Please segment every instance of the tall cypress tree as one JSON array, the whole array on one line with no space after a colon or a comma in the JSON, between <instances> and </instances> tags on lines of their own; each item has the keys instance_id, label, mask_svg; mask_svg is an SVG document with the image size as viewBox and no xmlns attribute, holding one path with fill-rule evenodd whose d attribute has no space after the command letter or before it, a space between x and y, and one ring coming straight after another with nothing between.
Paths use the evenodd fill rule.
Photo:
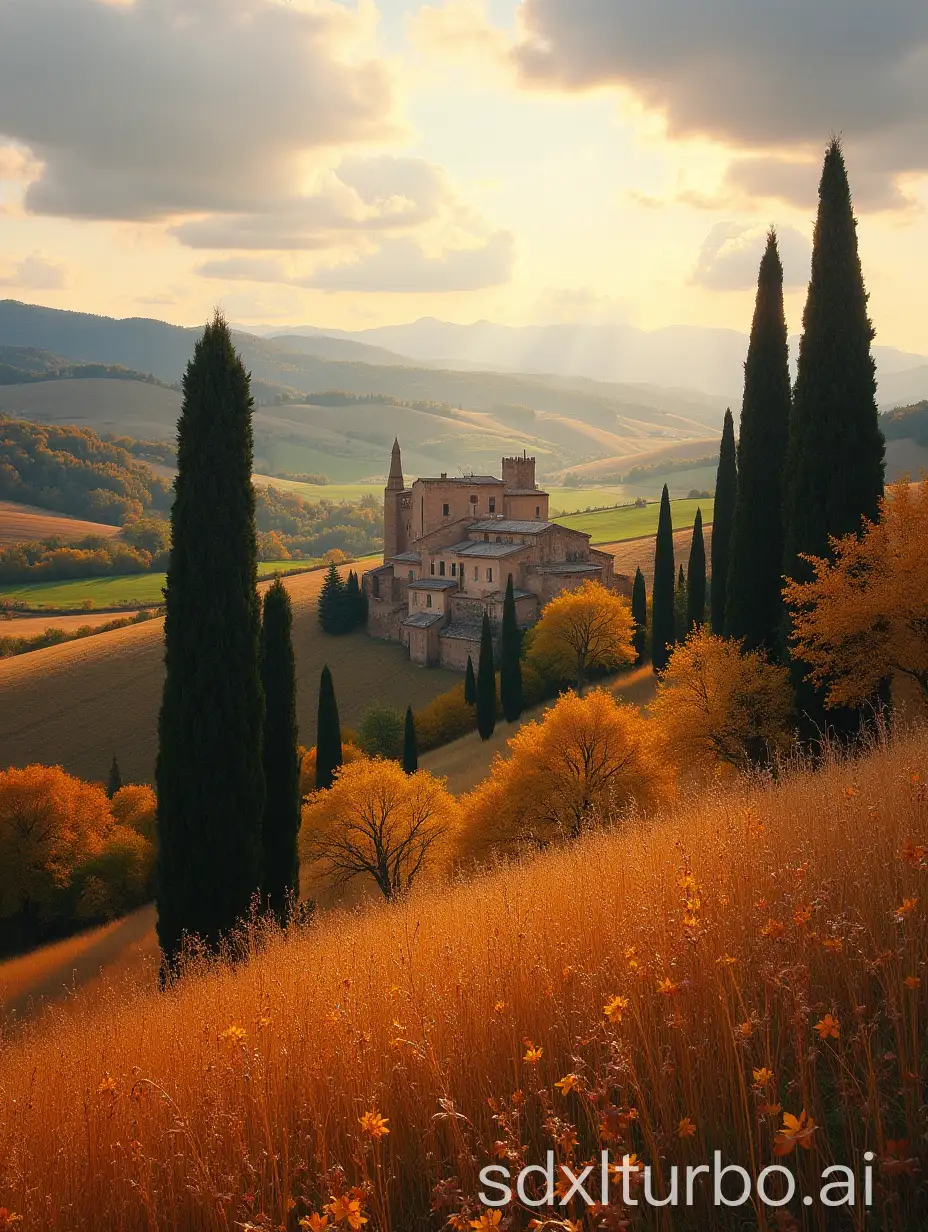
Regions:
<instances>
[{"instance_id":1,"label":"tall cypress tree","mask_svg":"<svg viewBox=\"0 0 928 1232\"><path fill-rule=\"evenodd\" d=\"M165 590L165 670L156 771L158 832L158 936L167 964L174 965L186 931L213 946L247 914L261 878L261 830L265 801L263 754L264 701L259 668L260 613L257 584L252 408L249 376L234 349L228 327L218 312L198 342L183 379L183 404L178 426L177 475L171 517L171 553Z\"/></svg>"},{"instance_id":2,"label":"tall cypress tree","mask_svg":"<svg viewBox=\"0 0 928 1232\"><path fill-rule=\"evenodd\" d=\"M641 664L645 657L647 638L647 598L645 578L638 566L634 580L631 601L633 619L635 623L635 627L633 635L633 644L636 655L636 663Z\"/></svg>"},{"instance_id":3,"label":"tall cypress tree","mask_svg":"<svg viewBox=\"0 0 928 1232\"><path fill-rule=\"evenodd\" d=\"M263 759L266 789L266 799L262 831L263 861L263 899L282 923L297 900L299 891L298 835L301 821L300 773L296 708L296 683L295 660L292 642L292 609L289 593L278 578L265 594L261 635L261 672L266 704Z\"/></svg>"},{"instance_id":4,"label":"tall cypress tree","mask_svg":"<svg viewBox=\"0 0 928 1232\"><path fill-rule=\"evenodd\" d=\"M476 679L471 655L468 655L465 679L464 692L465 702L470 705L476 705L477 697L477 690Z\"/></svg>"},{"instance_id":5,"label":"tall cypress tree","mask_svg":"<svg viewBox=\"0 0 928 1232\"><path fill-rule=\"evenodd\" d=\"M655 552L654 579L652 598L652 661L655 672L663 671L669 659L675 640L674 594L675 590L675 568L672 520L668 488L665 483L662 493Z\"/></svg>"},{"instance_id":6,"label":"tall cypress tree","mask_svg":"<svg viewBox=\"0 0 928 1232\"><path fill-rule=\"evenodd\" d=\"M316 789L327 789L331 787L334 780L335 771L342 765L342 744L338 710L332 677L327 664L321 672L317 716L316 771Z\"/></svg>"},{"instance_id":7,"label":"tall cypress tree","mask_svg":"<svg viewBox=\"0 0 928 1232\"><path fill-rule=\"evenodd\" d=\"M674 596L674 623L675 639L677 643L682 642L687 634L687 584L682 562L679 567Z\"/></svg>"},{"instance_id":8,"label":"tall cypress tree","mask_svg":"<svg viewBox=\"0 0 928 1232\"><path fill-rule=\"evenodd\" d=\"M108 777L107 788L107 795L111 800L122 787L122 780L116 754L114 753Z\"/></svg>"},{"instance_id":9,"label":"tall cypress tree","mask_svg":"<svg viewBox=\"0 0 928 1232\"><path fill-rule=\"evenodd\" d=\"M725 631L725 621L732 524L737 496L737 469L733 419L730 409L725 414L715 492L711 549L711 623L713 632L721 636Z\"/></svg>"},{"instance_id":10,"label":"tall cypress tree","mask_svg":"<svg viewBox=\"0 0 928 1232\"><path fill-rule=\"evenodd\" d=\"M867 298L859 256L855 220L842 150L836 138L827 149L820 183L818 213L814 231L811 277L804 311L787 451L784 529L784 573L797 580L808 580L812 570L799 554L830 555L829 535L837 537L860 530L862 516L875 520L884 487L885 446L879 423L876 402L875 364L870 351L874 333L867 311ZM819 725L825 717L822 692L803 682L805 667L800 663L790 664L800 709ZM829 712L827 721L846 731L853 727L853 714Z\"/></svg>"},{"instance_id":11,"label":"tall cypress tree","mask_svg":"<svg viewBox=\"0 0 928 1232\"><path fill-rule=\"evenodd\" d=\"M497 698L492 633L487 611L484 609L477 679L476 717L478 732L482 740L490 739L495 729Z\"/></svg>"},{"instance_id":12,"label":"tall cypress tree","mask_svg":"<svg viewBox=\"0 0 928 1232\"><path fill-rule=\"evenodd\" d=\"M403 769L406 774L415 774L418 768L418 748L414 717L411 705L408 705L405 719L403 753L402 761Z\"/></svg>"},{"instance_id":13,"label":"tall cypress tree","mask_svg":"<svg viewBox=\"0 0 928 1232\"><path fill-rule=\"evenodd\" d=\"M783 523L784 475L791 403L787 334L783 297L783 274L775 232L771 229L760 266L754 315L747 357L737 456L738 483L730 545L725 618L725 633L745 642L748 649L776 650L780 641L782 614Z\"/></svg>"},{"instance_id":14,"label":"tall cypress tree","mask_svg":"<svg viewBox=\"0 0 928 1232\"><path fill-rule=\"evenodd\" d=\"M694 522L693 534L687 573L687 602L686 633L701 628L705 618L706 592L706 560L701 509L698 508Z\"/></svg>"},{"instance_id":15,"label":"tall cypress tree","mask_svg":"<svg viewBox=\"0 0 928 1232\"><path fill-rule=\"evenodd\" d=\"M513 575L509 573L503 609L500 656L500 701L506 721L510 723L517 721L521 716L523 705L523 697L521 667L521 636L517 621L513 585Z\"/></svg>"}]
</instances>

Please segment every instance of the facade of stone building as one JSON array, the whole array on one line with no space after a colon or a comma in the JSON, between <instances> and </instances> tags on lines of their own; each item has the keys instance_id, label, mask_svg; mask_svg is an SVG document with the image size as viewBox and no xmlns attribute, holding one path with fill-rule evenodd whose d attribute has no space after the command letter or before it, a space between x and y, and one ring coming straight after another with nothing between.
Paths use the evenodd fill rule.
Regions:
<instances>
[{"instance_id":1,"label":"facade of stone building","mask_svg":"<svg viewBox=\"0 0 928 1232\"><path fill-rule=\"evenodd\" d=\"M495 631L499 629L508 577L512 575L518 623L525 628L537 621L541 608L558 593L592 579L613 586L613 556L590 547L590 536L548 521L548 494L535 485L535 458L503 458L501 478L481 475L416 479L407 489L403 477L399 441L394 442L389 478L384 497L384 563L362 577L369 601L369 634L403 642L413 662L464 671L469 654L477 664L483 613L487 611Z\"/></svg>"}]
</instances>

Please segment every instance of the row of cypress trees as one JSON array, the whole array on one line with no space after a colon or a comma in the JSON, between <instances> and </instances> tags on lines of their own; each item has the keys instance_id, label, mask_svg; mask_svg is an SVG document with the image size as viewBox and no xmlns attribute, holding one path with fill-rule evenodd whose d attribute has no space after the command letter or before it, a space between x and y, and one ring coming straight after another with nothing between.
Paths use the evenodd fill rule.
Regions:
<instances>
[{"instance_id":1,"label":"row of cypress trees","mask_svg":"<svg viewBox=\"0 0 928 1232\"><path fill-rule=\"evenodd\" d=\"M513 585L513 577L510 573L505 594L501 629L499 673L499 703L507 722L512 723L520 718L524 705L521 665L521 632L518 627ZM483 741L489 739L495 731L497 708L496 672L492 630L487 611L484 609L477 671L475 676L472 660L469 655L465 679L465 700L476 707L477 731Z\"/></svg>"},{"instance_id":2,"label":"row of cypress trees","mask_svg":"<svg viewBox=\"0 0 928 1232\"><path fill-rule=\"evenodd\" d=\"M333 785L336 772L343 763L343 748L339 715L333 680L329 667L325 664L321 674L318 700L315 785L318 790L327 790ZM402 763L404 771L408 774L415 773L418 768L418 748L414 717L411 704L405 714Z\"/></svg>"},{"instance_id":3,"label":"row of cypress trees","mask_svg":"<svg viewBox=\"0 0 928 1232\"><path fill-rule=\"evenodd\" d=\"M350 570L346 581L342 579L334 562L330 565L319 596L317 611L321 627L325 633L335 635L345 634L367 623L368 615L368 602L356 572Z\"/></svg>"},{"instance_id":4,"label":"row of cypress trees","mask_svg":"<svg viewBox=\"0 0 928 1232\"><path fill-rule=\"evenodd\" d=\"M675 575L675 555L671 509L668 487L665 483L662 492L655 549L654 585L652 599L652 661L655 671L661 672L666 667L675 644L693 630L702 626L705 620L707 592L706 556L701 509L697 508L686 573L680 563L679 573ZM643 660L647 634L647 599L644 578L639 568L636 574L632 596L632 613L635 623L634 644L639 664Z\"/></svg>"},{"instance_id":5,"label":"row of cypress trees","mask_svg":"<svg viewBox=\"0 0 928 1232\"><path fill-rule=\"evenodd\" d=\"M171 519L171 555L165 590L165 668L156 769L158 844L158 935L167 968L175 967L186 935L196 934L207 946L216 947L249 912L256 894L283 919L297 887L297 836L300 820L295 685L289 596L279 580L267 593L262 610L257 590L257 550L254 515L252 401L249 376L234 349L228 326L218 312L197 343L183 379L183 404L178 426L178 459Z\"/></svg>"}]
</instances>

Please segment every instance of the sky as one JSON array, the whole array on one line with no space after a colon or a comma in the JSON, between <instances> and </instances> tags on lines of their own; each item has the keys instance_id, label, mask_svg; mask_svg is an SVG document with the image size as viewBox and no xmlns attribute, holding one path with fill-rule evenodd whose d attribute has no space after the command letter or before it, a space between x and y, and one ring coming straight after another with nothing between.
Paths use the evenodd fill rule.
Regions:
<instances>
[{"instance_id":1,"label":"sky","mask_svg":"<svg viewBox=\"0 0 928 1232\"><path fill-rule=\"evenodd\" d=\"M733 0L224 0L0 0L0 297L115 316L147 316L198 325L218 304L236 324L361 329L433 316L452 321L623 323L647 329L684 324L748 330L764 233L775 224L785 267L789 330L801 328L821 161L831 133L842 138L854 201L863 266L878 343L928 354L928 5L913 0L780 0L776 6Z\"/></svg>"}]
</instances>

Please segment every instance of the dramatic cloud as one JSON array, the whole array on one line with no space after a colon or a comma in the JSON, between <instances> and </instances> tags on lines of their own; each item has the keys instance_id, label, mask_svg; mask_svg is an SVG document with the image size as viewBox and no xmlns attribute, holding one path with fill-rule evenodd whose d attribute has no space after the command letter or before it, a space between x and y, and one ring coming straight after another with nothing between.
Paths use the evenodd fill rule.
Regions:
<instances>
[{"instance_id":1,"label":"dramatic cloud","mask_svg":"<svg viewBox=\"0 0 928 1232\"><path fill-rule=\"evenodd\" d=\"M736 181L760 194L807 202L806 169L789 168L789 160L819 153L832 130L844 134L854 181L874 175L862 198L872 207L899 205L901 198L891 185L894 174L928 170L928 7L923 0L784 0L777 4L751 4L738 0L656 0L648 5L629 0L524 0L520 13L521 41L512 53L524 83L575 91L611 84L629 91L644 105L664 115L670 137L707 136L744 152L775 151L787 159L740 164L732 171Z\"/></svg>"},{"instance_id":2,"label":"dramatic cloud","mask_svg":"<svg viewBox=\"0 0 928 1232\"><path fill-rule=\"evenodd\" d=\"M514 257L514 240L511 232L499 231L478 247L450 249L436 256L427 255L418 243L404 237L385 240L378 250L353 261L331 266L321 266L307 274L292 272L283 261L270 258L229 258L207 262L196 270L202 276L217 279L280 283L303 288L336 291L400 293L456 292L476 290L504 283L510 279Z\"/></svg>"},{"instance_id":3,"label":"dramatic cloud","mask_svg":"<svg viewBox=\"0 0 928 1232\"><path fill-rule=\"evenodd\" d=\"M32 291L46 291L66 289L71 283L67 268L63 264L48 259L37 253L33 253L14 264L12 268L4 270L0 266L0 286L21 288Z\"/></svg>"},{"instance_id":4,"label":"dramatic cloud","mask_svg":"<svg viewBox=\"0 0 928 1232\"><path fill-rule=\"evenodd\" d=\"M3 0L0 4L0 137L28 148L43 168L26 192L25 206L35 213L106 219L150 220L174 214L211 211L254 212L267 200L285 200L302 177L307 153L350 144L380 142L396 135L392 80L383 62L364 54L367 5L357 13L331 0L305 0L299 5L266 0L137 0L130 4L82 0Z\"/></svg>"},{"instance_id":5,"label":"dramatic cloud","mask_svg":"<svg viewBox=\"0 0 928 1232\"><path fill-rule=\"evenodd\" d=\"M746 228L732 221L715 224L702 245L695 270L690 282L711 290L738 290L756 286L760 262L766 245L766 228ZM799 287L807 284L810 275L811 257L811 244L808 238L793 227L785 226L777 229L779 251L784 272L784 284L788 287Z\"/></svg>"},{"instance_id":6,"label":"dramatic cloud","mask_svg":"<svg viewBox=\"0 0 928 1232\"><path fill-rule=\"evenodd\" d=\"M267 204L260 213L215 216L178 225L172 232L183 244L195 248L246 250L311 250L330 246L343 234L409 229L434 220L444 210L457 208L457 193L443 169L420 158L399 158L385 155L348 159L324 175L316 192Z\"/></svg>"}]
</instances>

